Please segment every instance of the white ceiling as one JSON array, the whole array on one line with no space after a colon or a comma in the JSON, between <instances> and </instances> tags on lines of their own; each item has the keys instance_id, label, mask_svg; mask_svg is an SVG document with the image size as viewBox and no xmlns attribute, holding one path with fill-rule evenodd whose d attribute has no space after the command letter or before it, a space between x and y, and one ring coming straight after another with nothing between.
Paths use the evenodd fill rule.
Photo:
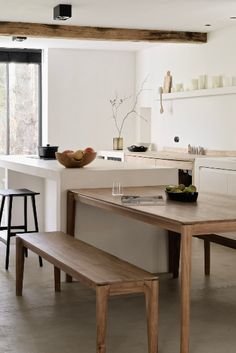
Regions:
<instances>
[{"instance_id":1,"label":"white ceiling","mask_svg":"<svg viewBox=\"0 0 236 353\"><path fill-rule=\"evenodd\" d=\"M98 0L61 0L0 0L0 21L38 22L39 23L94 26L153 29L168 30L198 31L207 32L236 24L236 20L230 20L230 16L236 16L236 0ZM96 48L100 46L111 49L128 49L132 50L141 49L152 44L146 43L115 43L93 43L85 41L66 41L68 47L89 47L93 46ZM53 21L53 7L60 3L67 4L72 4L72 18L66 21ZM57 41L56 47L64 46L63 42ZM6 44L10 42L9 37L2 42ZM211 23L212 27L205 27L206 23ZM47 45L54 45L52 41L48 41Z\"/></svg>"}]
</instances>

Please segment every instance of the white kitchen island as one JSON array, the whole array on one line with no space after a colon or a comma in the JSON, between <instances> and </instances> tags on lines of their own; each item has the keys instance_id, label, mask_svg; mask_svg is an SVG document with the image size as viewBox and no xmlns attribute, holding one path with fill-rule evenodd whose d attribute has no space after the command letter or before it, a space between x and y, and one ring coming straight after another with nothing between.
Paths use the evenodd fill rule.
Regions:
<instances>
[{"instance_id":1,"label":"white kitchen island","mask_svg":"<svg viewBox=\"0 0 236 353\"><path fill-rule=\"evenodd\" d=\"M120 181L124 187L129 186L150 186L177 183L178 174L176 169L141 166L111 161L96 160L84 168L66 169L55 160L43 160L33 156L10 155L12 156L0 156L0 167L4 173L4 182L5 188L27 188L41 193L37 198L37 206L40 231L66 230L66 198L68 189L83 188L111 187L114 180ZM108 214L101 210L96 210L89 206L77 203L76 222L76 236L84 240L153 272L163 272L167 270L167 260L166 256L167 242L165 231L138 221L116 215ZM15 220L19 221L21 206L18 201L13 209ZM103 222L105 216L107 222Z\"/></svg>"}]
</instances>

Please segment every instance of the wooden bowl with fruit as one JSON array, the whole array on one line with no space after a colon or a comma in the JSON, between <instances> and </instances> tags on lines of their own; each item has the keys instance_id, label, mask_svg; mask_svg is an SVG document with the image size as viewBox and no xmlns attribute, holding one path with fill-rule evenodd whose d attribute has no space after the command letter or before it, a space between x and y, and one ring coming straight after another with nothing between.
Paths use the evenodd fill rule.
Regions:
<instances>
[{"instance_id":1,"label":"wooden bowl with fruit","mask_svg":"<svg viewBox=\"0 0 236 353\"><path fill-rule=\"evenodd\" d=\"M86 149L82 150L73 151L71 150L67 150L60 153L61 152L57 152L55 153L57 161L62 165L67 168L81 168L90 163L95 159L97 154L91 147L87 147Z\"/></svg>"},{"instance_id":2,"label":"wooden bowl with fruit","mask_svg":"<svg viewBox=\"0 0 236 353\"><path fill-rule=\"evenodd\" d=\"M168 199L175 201L188 202L196 202L198 197L198 193L196 187L193 185L191 185L187 187L185 185L181 184L177 185L170 185L166 186L165 191Z\"/></svg>"}]
</instances>

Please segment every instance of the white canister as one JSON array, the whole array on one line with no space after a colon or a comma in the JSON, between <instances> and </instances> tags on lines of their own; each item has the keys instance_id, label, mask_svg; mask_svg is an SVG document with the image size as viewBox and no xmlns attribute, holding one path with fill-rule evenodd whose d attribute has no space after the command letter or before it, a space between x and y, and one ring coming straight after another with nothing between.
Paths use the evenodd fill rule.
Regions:
<instances>
[{"instance_id":1,"label":"white canister","mask_svg":"<svg viewBox=\"0 0 236 353\"><path fill-rule=\"evenodd\" d=\"M191 89L193 90L197 90L198 88L198 79L192 79L191 82Z\"/></svg>"},{"instance_id":2,"label":"white canister","mask_svg":"<svg viewBox=\"0 0 236 353\"><path fill-rule=\"evenodd\" d=\"M175 91L178 92L183 91L183 84L181 83L177 83L175 86Z\"/></svg>"},{"instance_id":3,"label":"white canister","mask_svg":"<svg viewBox=\"0 0 236 353\"><path fill-rule=\"evenodd\" d=\"M221 87L221 77L219 76L213 76L212 79L212 88L217 88Z\"/></svg>"},{"instance_id":4,"label":"white canister","mask_svg":"<svg viewBox=\"0 0 236 353\"><path fill-rule=\"evenodd\" d=\"M201 89L206 89L208 85L207 75L200 75L198 79L198 88Z\"/></svg>"}]
</instances>

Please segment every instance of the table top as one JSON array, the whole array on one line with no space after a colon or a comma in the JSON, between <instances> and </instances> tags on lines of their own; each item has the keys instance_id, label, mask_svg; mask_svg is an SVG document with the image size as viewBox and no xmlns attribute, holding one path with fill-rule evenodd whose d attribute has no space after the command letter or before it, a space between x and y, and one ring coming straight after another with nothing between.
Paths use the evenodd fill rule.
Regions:
<instances>
[{"instance_id":1,"label":"table top","mask_svg":"<svg viewBox=\"0 0 236 353\"><path fill-rule=\"evenodd\" d=\"M194 225L203 223L228 222L236 222L236 198L230 198L225 196L202 193L200 193L197 202L190 203L178 202L167 200L163 186L156 186L152 187L137 187L125 188L124 193L128 195L152 196L162 194L166 201L164 205L139 206L123 205L120 197L112 196L111 189L106 188L92 189L86 189L72 190L81 201L87 203L92 204L99 207L100 203L101 208L120 209L121 214L123 209L127 212L131 212L137 215L146 215L150 216L154 219L155 217L161 220L169 222L177 223L181 225Z\"/></svg>"}]
</instances>

